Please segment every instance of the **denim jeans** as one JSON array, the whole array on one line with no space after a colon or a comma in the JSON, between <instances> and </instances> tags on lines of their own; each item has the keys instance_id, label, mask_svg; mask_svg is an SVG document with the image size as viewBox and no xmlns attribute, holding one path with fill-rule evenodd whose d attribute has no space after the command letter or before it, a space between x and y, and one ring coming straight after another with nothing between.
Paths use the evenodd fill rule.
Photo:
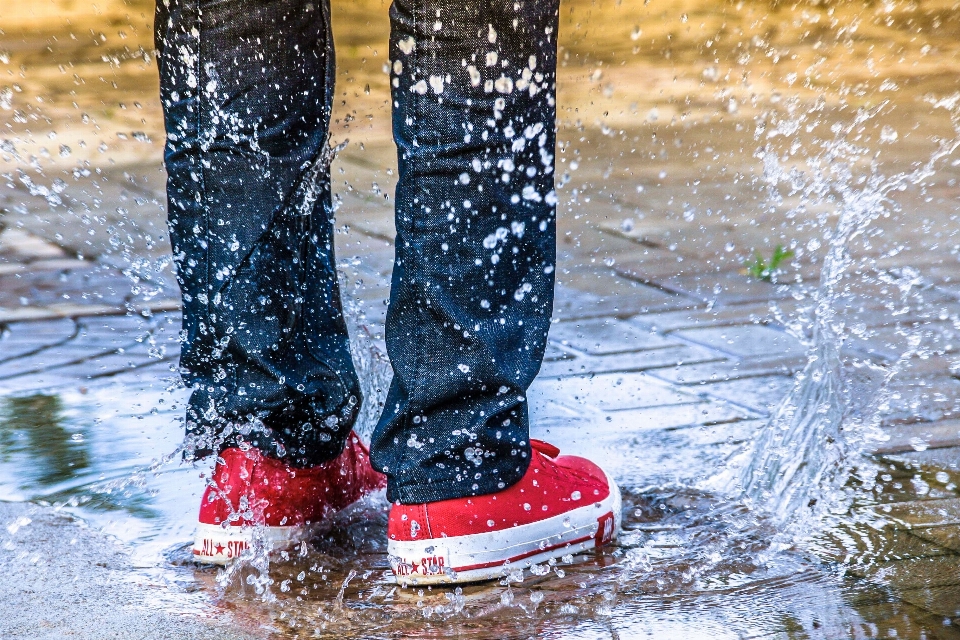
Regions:
<instances>
[{"instance_id":1,"label":"denim jeans","mask_svg":"<svg viewBox=\"0 0 960 640\"><path fill-rule=\"evenodd\" d=\"M529 460L526 391L539 369L547 339L553 301L556 197L554 187L556 30L559 0L396 0L390 8L393 121L400 165L396 201L396 254L386 328L387 349L395 375L370 447L374 466L388 475L388 499L410 504L495 492L521 479ZM245 441L296 466L316 465L339 455L363 399L351 359L335 268L328 137L334 82L334 54L327 0L158 0L156 27L167 141L169 224L184 310L181 371L193 390L187 413L189 453L199 457Z\"/></svg>"}]
</instances>

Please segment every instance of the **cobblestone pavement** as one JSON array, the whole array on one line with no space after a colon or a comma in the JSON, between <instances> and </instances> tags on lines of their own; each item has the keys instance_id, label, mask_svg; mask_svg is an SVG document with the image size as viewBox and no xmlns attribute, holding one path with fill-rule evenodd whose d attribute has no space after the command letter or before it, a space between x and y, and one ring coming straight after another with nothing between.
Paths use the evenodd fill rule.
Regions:
<instances>
[{"instance_id":1,"label":"cobblestone pavement","mask_svg":"<svg viewBox=\"0 0 960 640\"><path fill-rule=\"evenodd\" d=\"M772 406L790 389L794 375L806 362L806 347L780 323L797 305L778 286L721 273L722 290L709 301L669 283L672 272L662 279L630 277L636 267L613 266L569 273L558 288L557 316L542 372L530 393L535 433L607 461L624 484L690 482L717 468L764 424ZM142 390L174 384L179 318L174 292L160 286L147 301L129 292L139 286L119 269L99 262L68 259L58 247L20 230L7 229L0 239L0 396L23 396L107 385L116 393L136 396ZM878 576L905 601L936 616L957 616L960 575L957 570L960 547L960 502L945 479L919 497L893 494L886 529L868 533L887 560L872 564L864 577ZM960 421L952 410L960 383L950 370L947 355L925 361L920 381L913 379L894 402L884 426L889 437L874 453L891 463L904 484L941 472L955 479L960 452ZM365 231L360 219L346 237L362 261L343 260L349 283L369 332L379 339L392 249L385 234ZM886 359L882 338L856 347L881 363ZM951 294L934 286L931 292L952 307L960 307ZM597 242L625 242L618 233L600 230ZM340 219L351 219L351 211L345 206ZM162 414L176 423L173 411ZM708 280L700 286L715 292Z\"/></svg>"},{"instance_id":2,"label":"cobblestone pavement","mask_svg":"<svg viewBox=\"0 0 960 640\"><path fill-rule=\"evenodd\" d=\"M876 43L900 43L905 63L877 60L884 74L841 61L821 80L828 89L801 88L774 67L773 54L753 57L751 85L734 60L765 37L790 50L796 69L820 66L821 44L789 32L789 19L764 32L765 10L739 4L740 44L705 61L704 38L662 21L624 21L619 3L569 2L565 20L560 87L561 117L557 163L561 206L556 318L542 372L530 392L535 434L606 461L624 485L636 487L695 482L722 466L756 433L807 362L810 317L824 249L820 211L797 212L797 192L774 193L769 172L754 152L762 142L786 159L793 139L765 134L791 123L795 113L821 113L823 122L850 120L850 109L871 104L839 86L878 91L882 81L898 82L899 93L885 93L897 106L863 125L863 136L887 140L884 153L851 159L854 176L827 184L824 211L871 178L909 171L931 157L934 136L951 135L949 113L928 114L926 93L947 94L940 67L912 64L911 11L860 20L860 39L840 42L858 61L869 57ZM70 29L14 12L20 30L4 25L0 52L22 68L13 91L0 76L0 106L9 94L16 116L0 137L0 371L0 444L26 461L14 475L0 463L1 500L62 502L93 482L119 480L175 446L184 391L177 387L179 308L164 231L159 108L150 51L150 2L105 2L101 15L49 3L71 21ZM904 190L891 210L848 247L852 261L837 306L844 312L844 358L903 371L893 378L881 428L888 437L870 452L887 470L877 526L851 531L851 542L873 560L864 564L848 545L820 550L852 575L895 592L908 615L940 630L928 637L960 638L944 620L960 618L960 367L960 269L955 242L960 165L944 161L934 179ZM386 24L379 2L335 3L336 24L353 25L340 36L340 92L333 137L352 141L334 165L338 253L355 336L362 332L380 350L393 253L392 192L397 168L389 138L388 76L382 73ZM95 450L84 449L84 431L42 426L82 410L118 433ZM780 243L798 254L773 283L743 273L755 251L767 256ZM949 19L926 33L946 64L959 41ZM691 0L675 8L706 24L718 18ZM582 26L600 23L617 26L611 40ZM14 543L18 530L0 529L0 546ZM41 437L55 452L28 457ZM77 63L73 80L61 64L66 57ZM173 502L195 499L179 493L156 498ZM860 612L880 607L868 599L855 605ZM801 156L820 143L803 138ZM90 29L91 39L69 38Z\"/></svg>"}]
</instances>

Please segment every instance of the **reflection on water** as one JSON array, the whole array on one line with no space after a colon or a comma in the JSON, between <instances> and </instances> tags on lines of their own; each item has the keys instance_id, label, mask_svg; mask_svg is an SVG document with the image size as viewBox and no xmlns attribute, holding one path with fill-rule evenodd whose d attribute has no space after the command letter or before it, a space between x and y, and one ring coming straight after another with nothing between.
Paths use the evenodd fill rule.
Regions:
<instances>
[{"instance_id":1,"label":"reflection on water","mask_svg":"<svg viewBox=\"0 0 960 640\"><path fill-rule=\"evenodd\" d=\"M17 460L19 488L28 490L33 484L45 487L63 482L83 473L90 465L89 452L82 432L71 433L65 429L62 403L59 396L37 394L24 397L10 397L0 399L0 460L7 465Z\"/></svg>"},{"instance_id":2,"label":"reflection on water","mask_svg":"<svg viewBox=\"0 0 960 640\"><path fill-rule=\"evenodd\" d=\"M634 492L625 496L625 534L619 544L608 552L567 558L534 569L533 575L512 575L498 583L448 588L398 589L389 578L389 568L381 541L386 524L386 505L373 502L341 515L325 532L271 565L271 597L267 603L252 585L260 584L260 576L252 568L235 572L223 594L224 602L243 608L280 637L415 638L463 637L468 638L612 638L739 638L752 637L823 638L920 637L954 637L942 619L923 615L902 602L879 583L860 580L865 569L899 557L906 547L901 540L863 530L846 530L821 539L821 557L770 548L768 539L775 531L742 507L725 504L715 496L679 489ZM218 589L216 570L203 569L196 576L212 590ZM857 567L845 570L843 555L857 552ZM173 562L188 562L186 548L170 556Z\"/></svg>"},{"instance_id":3,"label":"reflection on water","mask_svg":"<svg viewBox=\"0 0 960 640\"><path fill-rule=\"evenodd\" d=\"M744 405L736 367L693 371L695 352L684 342L676 376L681 382L690 417L659 431L668 413L654 406L643 422L607 422L586 403L536 422L533 428L566 450L602 457L624 484L624 535L618 546L599 554L570 558L497 584L448 589L398 590L389 580L383 546L386 506L381 495L341 515L312 541L273 562L225 572L193 566L188 549L205 469L152 462L177 450L184 393L166 370L151 381L105 381L43 394L5 397L0 405L0 499L44 501L61 506L134 546L140 568L165 567L282 637L671 638L955 638L960 609L957 515L957 461L936 457L918 436L914 457L861 461L858 446L839 434L875 423L911 427L960 415L956 380L947 372L956 357L959 162L937 156L943 140L955 138L949 95L956 93L960 16L952 2L748 2L568 0L564 3L559 87L560 281L589 300L557 309L561 319L609 301L610 266L657 291L679 295L706 320L747 323L769 311L812 347L816 360L802 373L789 402L779 406L759 448L785 464L760 456L751 469L764 476L754 496L778 495L774 518L745 508L725 493L692 489L730 464L730 456L753 434L759 411L702 417L699 393L727 382L727 396ZM0 101L13 116L0 149L0 167L14 188L0 196L4 219L90 255L131 258L145 274L151 266L137 257L163 253L160 181L155 177L162 137L149 38L150 0L103 1L104 19L70 4L70 24L26 22L20 32L5 24L0 59L10 58L15 81L0 75ZM341 70L336 137L353 139L336 168L341 243L355 298L353 336L376 336L391 262L389 192L396 174L389 134L385 5L378 0L334 3ZM830 528L785 540L776 534L810 501L842 508ZM795 253L774 284L754 282L739 270L758 251L768 257L778 244ZM371 399L380 399L388 377L382 355L361 339L354 354ZM664 301L652 293L631 307L632 288L609 306L609 316L669 326L683 310L652 319L643 312ZM631 405L629 395L656 394L638 383L606 404L644 407L673 402L650 397ZM743 363L743 378L783 377L788 370ZM360 430L369 428L378 406L368 403ZM50 231L51 206L65 227ZM822 492L823 477L835 478L830 495ZM630 345L616 345L611 359L621 358Z\"/></svg>"},{"instance_id":4,"label":"reflection on water","mask_svg":"<svg viewBox=\"0 0 960 640\"><path fill-rule=\"evenodd\" d=\"M179 390L165 391L163 380L156 380L157 390L104 382L77 390L67 389L54 393L0 398L0 500L31 500L63 507L126 542L136 541L135 560L148 564L156 560L163 549L177 539L185 539L192 534L192 521L202 486L194 469L168 464L151 472L151 465L165 453L176 451L182 437L180 422L169 408L160 413L156 407L175 407L183 393Z\"/></svg>"},{"instance_id":5,"label":"reflection on water","mask_svg":"<svg viewBox=\"0 0 960 640\"><path fill-rule=\"evenodd\" d=\"M157 414L155 422L144 422L120 400L135 389L114 386L67 394L63 399L24 397L18 407L41 406L60 421L38 426L36 417L3 430L36 447L32 455L5 446L0 478L14 477L10 470L61 449L72 434L83 430L87 467L74 466L54 484L31 483L30 496L68 504L92 522L138 545L143 568L154 567L160 558L180 585L196 580L224 603L280 637L396 638L411 637L732 638L773 636L789 638L888 637L894 629L903 637L952 637L943 620L912 607L886 585L883 568L903 558L943 558L944 551L909 533L852 523L826 532L804 550L770 546L777 529L755 513L722 497L663 482L643 489L643 477L625 491L624 534L617 546L602 553L566 558L498 583L450 589L399 589L390 581L384 545L387 505L380 494L340 515L303 546L273 558L268 570L247 566L229 573L193 565L188 543L199 497L197 470L171 465L128 481L132 469L149 465L147 457L137 457L128 445L153 453L152 440L158 437L161 450L175 446L180 433L172 410ZM895 502L916 499L916 487L927 485L926 497L941 500L958 496L956 487L935 472L885 467L885 497ZM612 465L647 464L649 444L638 440L607 453ZM27 437L24 428L48 433L53 425L56 438ZM177 398L164 391L142 401L149 403ZM108 451L125 448L111 466ZM656 479L655 468L645 477Z\"/></svg>"},{"instance_id":6,"label":"reflection on water","mask_svg":"<svg viewBox=\"0 0 960 640\"><path fill-rule=\"evenodd\" d=\"M279 637L393 638L398 637L736 638L769 636L790 638L889 637L892 629L904 637L954 637L944 620L905 603L901 592L891 590L883 573L903 559L920 562L943 560L945 551L905 530L886 530L879 519L861 518L828 531L800 549L773 544L777 529L763 517L726 498L689 489L689 483L671 483L659 476L652 440L632 439L604 451L609 464L616 468L640 467L624 494L624 534L617 546L600 553L567 558L494 584L465 586L459 589L399 589L390 581L384 545L387 505L379 494L340 515L303 546L273 558L269 566L242 566L230 572L193 565L189 545L201 483L198 469L170 464L131 476L134 469L148 469L156 451L174 451L180 436L177 403L184 391L104 384L80 392L7 398L4 413L0 485L5 494L58 503L124 540L135 542L139 564L147 571L166 566L168 589L196 581L223 603ZM939 471L886 466L874 483L885 487L885 505L914 500L921 486L927 499L955 499L958 488ZM124 402L133 394L143 406L165 408L152 414ZM21 469L44 469L26 477ZM909 594L916 602L930 594ZM82 443L71 437L82 432Z\"/></svg>"}]
</instances>

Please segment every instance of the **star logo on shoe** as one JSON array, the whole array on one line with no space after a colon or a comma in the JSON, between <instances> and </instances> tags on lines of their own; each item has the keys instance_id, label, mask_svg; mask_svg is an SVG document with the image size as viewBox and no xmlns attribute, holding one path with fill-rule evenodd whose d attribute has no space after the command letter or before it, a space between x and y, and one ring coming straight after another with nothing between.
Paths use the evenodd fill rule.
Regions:
<instances>
[{"instance_id":1,"label":"star logo on shoe","mask_svg":"<svg viewBox=\"0 0 960 640\"><path fill-rule=\"evenodd\" d=\"M398 583L403 586L466 582L496 579L505 571L524 570L563 556L601 548L614 541L618 534L622 501L620 491L609 474L590 460L577 456L562 456L557 446L531 439L532 456L526 473L518 482L495 493L407 505L397 502L391 506L388 525L388 555Z\"/></svg>"},{"instance_id":2,"label":"star logo on shoe","mask_svg":"<svg viewBox=\"0 0 960 640\"><path fill-rule=\"evenodd\" d=\"M450 567L449 550L445 548L430 547L430 554L420 558L409 558L391 557L390 561L396 575L401 576L426 576L442 574Z\"/></svg>"},{"instance_id":3,"label":"star logo on shoe","mask_svg":"<svg viewBox=\"0 0 960 640\"><path fill-rule=\"evenodd\" d=\"M334 460L307 468L295 468L280 460L266 456L256 448L231 447L219 452L217 466L213 475L217 482L208 485L201 501L198 526L192 551L196 561L224 565L239 557L252 546L253 537L250 525L263 527L265 538L263 548L269 550L290 546L299 538L308 523L318 521L345 508L362 497L384 486L386 477L374 471L370 465L368 450L352 431L343 452ZM240 518L233 518L234 514L242 514Z\"/></svg>"}]
</instances>

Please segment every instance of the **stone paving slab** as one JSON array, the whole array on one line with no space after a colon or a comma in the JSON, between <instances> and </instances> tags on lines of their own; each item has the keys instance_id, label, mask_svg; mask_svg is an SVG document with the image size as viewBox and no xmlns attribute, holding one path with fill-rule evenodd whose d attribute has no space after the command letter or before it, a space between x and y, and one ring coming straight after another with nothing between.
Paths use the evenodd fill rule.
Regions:
<instances>
[{"instance_id":1,"label":"stone paving slab","mask_svg":"<svg viewBox=\"0 0 960 640\"><path fill-rule=\"evenodd\" d=\"M735 379L729 381L698 385L695 388L702 393L721 399L733 404L745 407L762 415L768 415L779 402L793 387L795 383L791 376L775 375Z\"/></svg>"},{"instance_id":2,"label":"stone paving slab","mask_svg":"<svg viewBox=\"0 0 960 640\"><path fill-rule=\"evenodd\" d=\"M9 208L8 227L20 229L53 245L60 245L70 256L82 255L85 259L96 260L111 256L120 256L124 253L156 259L166 255L170 252L169 242L160 240L167 232L164 220L165 202L165 175L162 171L160 150L156 145L134 142L149 154L149 160L124 164L120 166L104 163L97 172L86 176L70 177L71 186L61 194L62 204L54 206L44 197L31 195L22 184L14 184L14 189L0 193L0 208ZM86 217L86 223L81 223L85 211L97 212ZM113 206L100 206L110 202ZM114 157L120 156L112 151Z\"/></svg>"},{"instance_id":3,"label":"stone paving slab","mask_svg":"<svg viewBox=\"0 0 960 640\"><path fill-rule=\"evenodd\" d=\"M0 335L0 362L33 354L41 349L65 343L76 335L78 331L78 327L72 319L63 318L61 319L23 323L14 323L6 325Z\"/></svg>"},{"instance_id":4,"label":"stone paving slab","mask_svg":"<svg viewBox=\"0 0 960 640\"><path fill-rule=\"evenodd\" d=\"M960 447L960 420L955 419L936 422L926 422L892 425L883 432L890 438L873 449L876 454L889 454L950 447Z\"/></svg>"},{"instance_id":5,"label":"stone paving slab","mask_svg":"<svg viewBox=\"0 0 960 640\"><path fill-rule=\"evenodd\" d=\"M955 618L960 617L960 585L947 585L949 586L927 587L901 590L898 594L903 600L931 613L949 618Z\"/></svg>"},{"instance_id":6,"label":"stone paving slab","mask_svg":"<svg viewBox=\"0 0 960 640\"><path fill-rule=\"evenodd\" d=\"M809 358L805 355L787 359L776 358L743 360L727 358L718 358L707 362L682 365L651 370L651 374L665 381L680 384L702 384L721 381L742 380L759 377L780 376L790 376L799 371L806 365Z\"/></svg>"},{"instance_id":7,"label":"stone paving slab","mask_svg":"<svg viewBox=\"0 0 960 640\"><path fill-rule=\"evenodd\" d=\"M0 226L0 265L25 266L30 263L33 267L36 262L68 258L68 254L62 247L48 242L23 230L14 227L8 228Z\"/></svg>"},{"instance_id":8,"label":"stone paving slab","mask_svg":"<svg viewBox=\"0 0 960 640\"><path fill-rule=\"evenodd\" d=\"M693 308L701 303L695 299L665 291L660 287L638 282L632 279L619 277L615 270L587 263L574 270L561 271L557 277L558 292L568 289L574 290L586 296L599 296L601 300L599 305L606 315L622 317L629 315Z\"/></svg>"},{"instance_id":9,"label":"stone paving slab","mask_svg":"<svg viewBox=\"0 0 960 640\"><path fill-rule=\"evenodd\" d=\"M739 440L745 432L756 429L758 414L740 407L718 401L702 400L698 402L607 411L602 411L593 407L578 408L550 401L539 401L531 415L537 418L531 422L553 430L572 429L584 437L615 443L619 439L642 433L664 433L677 430L706 429L694 439L709 444L724 444ZM735 424L739 427L727 429L728 425Z\"/></svg>"},{"instance_id":10,"label":"stone paving slab","mask_svg":"<svg viewBox=\"0 0 960 640\"><path fill-rule=\"evenodd\" d=\"M154 364L158 360L144 354L138 357L134 355L117 353L89 359L74 365L57 368L57 374L83 380L94 379L102 377L113 376L122 372ZM169 358L160 362L173 362L176 358Z\"/></svg>"},{"instance_id":11,"label":"stone paving slab","mask_svg":"<svg viewBox=\"0 0 960 640\"><path fill-rule=\"evenodd\" d=\"M947 375L956 378L960 375L960 360L955 356L949 356L942 354L931 353L924 358L915 358L910 360L909 365L909 370L911 374L918 376L942 376Z\"/></svg>"},{"instance_id":12,"label":"stone paving slab","mask_svg":"<svg viewBox=\"0 0 960 640\"><path fill-rule=\"evenodd\" d=\"M960 380L944 372L940 375L915 377L908 375L896 377L888 386L890 392L889 407L884 413L884 425L922 421L931 422L954 418L960 415Z\"/></svg>"},{"instance_id":13,"label":"stone paving slab","mask_svg":"<svg viewBox=\"0 0 960 640\"><path fill-rule=\"evenodd\" d=\"M0 230L0 324L22 321L35 321L49 318L123 314L131 310L162 310L179 308L179 296L171 277L164 279L158 274L140 269L127 273L129 265L113 264L111 256L103 256L103 260L70 258L68 251L35 233L9 226ZM144 276L153 279L145 283Z\"/></svg>"},{"instance_id":14,"label":"stone paving slab","mask_svg":"<svg viewBox=\"0 0 960 640\"><path fill-rule=\"evenodd\" d=\"M604 432L609 432L612 439L641 431L657 431L727 423L756 418L758 415L747 410L724 403L704 401L698 403L625 410L609 413L606 417Z\"/></svg>"},{"instance_id":15,"label":"stone paving slab","mask_svg":"<svg viewBox=\"0 0 960 640\"><path fill-rule=\"evenodd\" d=\"M703 397L666 385L643 373L627 373L623 374L595 374L552 379L542 377L538 378L528 392L530 403L535 404L542 398L552 399L554 402L575 408L596 408L602 411L609 411L660 406L671 406L701 402Z\"/></svg>"},{"instance_id":16,"label":"stone paving slab","mask_svg":"<svg viewBox=\"0 0 960 640\"><path fill-rule=\"evenodd\" d=\"M654 349L680 345L679 341L637 328L631 325L609 318L599 318L586 320L555 323L550 328L550 340L592 356L599 356L634 351Z\"/></svg>"},{"instance_id":17,"label":"stone paving slab","mask_svg":"<svg viewBox=\"0 0 960 640\"><path fill-rule=\"evenodd\" d=\"M649 250L642 253L644 257L634 263L639 277L666 278L683 277L697 272L715 275L725 273L738 274L753 257L755 250L769 256L774 246L752 225L711 222L700 223L694 227L675 220L652 221L614 225L607 222L599 225L605 232L627 238ZM794 261L784 267L782 277L800 276L806 281L819 275L815 266ZM794 240L804 243L813 237L810 229L803 230L791 229ZM742 222L751 222L749 213L740 212ZM674 260L665 260L665 253L674 256ZM668 272L662 270L664 264L673 268ZM744 257L746 247L751 247Z\"/></svg>"},{"instance_id":18,"label":"stone paving slab","mask_svg":"<svg viewBox=\"0 0 960 640\"><path fill-rule=\"evenodd\" d=\"M685 329L692 329L707 326L725 326L749 324L777 324L772 309L776 309L778 317L789 318L796 313L799 303L793 299L783 301L767 301L726 307L718 306L708 309L703 305L694 310L649 313L631 318L630 322L639 326L662 332Z\"/></svg>"},{"instance_id":19,"label":"stone paving slab","mask_svg":"<svg viewBox=\"0 0 960 640\"><path fill-rule=\"evenodd\" d=\"M575 358L580 354L564 349L553 342L548 342L544 355L544 362L552 362L560 360L567 360Z\"/></svg>"},{"instance_id":20,"label":"stone paving slab","mask_svg":"<svg viewBox=\"0 0 960 640\"><path fill-rule=\"evenodd\" d=\"M681 447L697 447L713 445L740 445L746 442L756 435L766 424L766 419L747 418L705 424L683 425L679 427L668 428L663 431L671 438L677 438Z\"/></svg>"},{"instance_id":21,"label":"stone paving slab","mask_svg":"<svg viewBox=\"0 0 960 640\"><path fill-rule=\"evenodd\" d=\"M43 307L30 306L11 309L7 308L0 308L0 323L29 322L60 318L72 318L88 316L118 316L131 312L140 314L167 311L180 310L180 299L160 299L144 304L130 304L126 303L113 305L68 303L64 304L53 304Z\"/></svg>"},{"instance_id":22,"label":"stone paving slab","mask_svg":"<svg viewBox=\"0 0 960 640\"><path fill-rule=\"evenodd\" d=\"M592 408L585 410L572 407L555 401L547 396L542 396L531 387L531 396L530 416L531 424L544 422L552 425L556 424L563 425L568 423L581 424L586 424L593 421L598 423L602 421L602 413Z\"/></svg>"},{"instance_id":23,"label":"stone paving slab","mask_svg":"<svg viewBox=\"0 0 960 640\"><path fill-rule=\"evenodd\" d=\"M955 295L960 295L960 266L954 261L945 261L938 255L930 252L927 256L926 264L911 261L911 266L920 266L923 279L942 290ZM903 264L902 260L897 261L895 258L889 260L893 265L881 260L877 266L883 268L896 268Z\"/></svg>"},{"instance_id":24,"label":"stone paving slab","mask_svg":"<svg viewBox=\"0 0 960 640\"><path fill-rule=\"evenodd\" d=\"M960 553L960 525L946 525L942 526L934 526L910 530L913 535L936 545L941 548Z\"/></svg>"},{"instance_id":25,"label":"stone paving slab","mask_svg":"<svg viewBox=\"0 0 960 640\"><path fill-rule=\"evenodd\" d=\"M52 349L48 349L33 357L8 361L0 365L0 379L4 379L36 373L79 363L111 353L115 352L116 348L97 348L96 346L79 344L69 344ZM133 344L128 341L123 344Z\"/></svg>"},{"instance_id":26,"label":"stone paving slab","mask_svg":"<svg viewBox=\"0 0 960 640\"><path fill-rule=\"evenodd\" d=\"M561 449L602 461L606 469L617 476L626 486L650 483L692 482L703 478L704 470L721 465L740 448L732 439L695 445L696 439L691 437L699 432L699 428L682 428L666 431L656 428L644 430L642 413L649 418L658 419L665 416L658 409L621 413L633 414L631 424L622 425L612 436L608 434L609 426L605 423L602 430L590 428L598 423L587 420L579 422L564 419L556 421L538 421L532 425L531 437L548 439Z\"/></svg>"},{"instance_id":27,"label":"stone paving slab","mask_svg":"<svg viewBox=\"0 0 960 640\"><path fill-rule=\"evenodd\" d=\"M796 338L785 332L763 325L752 325L748 324L723 327L709 327L676 331L671 334L739 358L762 357L792 358L805 355L807 350Z\"/></svg>"},{"instance_id":28,"label":"stone paving slab","mask_svg":"<svg viewBox=\"0 0 960 640\"><path fill-rule=\"evenodd\" d=\"M599 443L614 443L631 434L712 425L713 434L704 433L695 438L703 446L732 442L743 437L741 432L728 432L721 437L714 426L743 421L756 417L757 413L721 400L712 400L701 394L690 393L663 383L643 373L634 372L557 378L538 378L528 393L532 423L554 431L574 428L577 432L588 433ZM757 425L748 425L751 432Z\"/></svg>"},{"instance_id":29,"label":"stone paving slab","mask_svg":"<svg viewBox=\"0 0 960 640\"><path fill-rule=\"evenodd\" d=\"M913 302L905 304L903 298L903 292L895 278L892 283L879 276L887 276L886 272L868 272L855 273L861 277L856 284L856 298L866 300L881 305L889 312L897 312L904 321L911 319L909 313L915 311ZM914 296L928 304L938 304L951 305L957 303L957 295L948 291L944 291L937 287L927 287L921 286L911 290Z\"/></svg>"},{"instance_id":30,"label":"stone paving slab","mask_svg":"<svg viewBox=\"0 0 960 640\"><path fill-rule=\"evenodd\" d=\"M76 377L47 372L34 374L0 381L0 394L7 395L19 395L42 390L46 391L69 387L75 387L79 382Z\"/></svg>"},{"instance_id":31,"label":"stone paving slab","mask_svg":"<svg viewBox=\"0 0 960 640\"><path fill-rule=\"evenodd\" d=\"M85 301L95 304L121 305L131 297L130 291L132 284L129 280L117 278L116 272L111 268L106 268L101 265L90 267L86 266L82 269L71 269L61 271L58 276L51 278L49 273L41 271L31 271L0 276L0 307L12 309L22 306L43 306L70 301L81 304Z\"/></svg>"},{"instance_id":32,"label":"stone paving slab","mask_svg":"<svg viewBox=\"0 0 960 640\"><path fill-rule=\"evenodd\" d=\"M554 317L561 320L568 320L614 316L621 317L653 311L664 311L693 308L697 303L688 299L669 294L652 287L643 287L630 296L602 294L585 291L560 283L556 287L554 310Z\"/></svg>"},{"instance_id":33,"label":"stone paving slab","mask_svg":"<svg viewBox=\"0 0 960 640\"><path fill-rule=\"evenodd\" d=\"M711 273L706 278L702 269L692 268L690 275L679 275L675 272L665 273L657 273L658 269L651 269L651 262L645 261L619 262L614 267L617 273L625 277L634 279L642 283L654 285L666 291L681 295L705 303L717 303L723 305L734 305L790 299L799 288L785 284L774 284L746 277L738 271ZM672 266L676 261L663 260L668 264Z\"/></svg>"},{"instance_id":34,"label":"stone paving slab","mask_svg":"<svg viewBox=\"0 0 960 640\"><path fill-rule=\"evenodd\" d=\"M666 286L671 290L708 303L726 305L736 305L792 299L799 292L799 285L791 286L783 282L775 284L749 278L738 272L724 272L708 278L698 275L672 278Z\"/></svg>"},{"instance_id":35,"label":"stone paving slab","mask_svg":"<svg viewBox=\"0 0 960 640\"><path fill-rule=\"evenodd\" d=\"M0 390L7 393L75 385L160 363L167 370L179 356L180 313L159 313L149 317L112 315L31 323L25 322L10 324L0 338Z\"/></svg>"},{"instance_id":36,"label":"stone paving slab","mask_svg":"<svg viewBox=\"0 0 960 640\"><path fill-rule=\"evenodd\" d=\"M900 503L893 505L885 505L877 510L878 515L882 518L889 521L896 527L906 529L913 529L951 525L960 525L960 497L936 500L924 500Z\"/></svg>"},{"instance_id":37,"label":"stone paving slab","mask_svg":"<svg viewBox=\"0 0 960 640\"><path fill-rule=\"evenodd\" d=\"M544 363L541 369L541 376L553 377L622 371L642 371L676 366L692 362L705 362L719 359L721 356L715 352L698 346L681 345L676 347L667 347L648 351L614 354L603 356L583 356L572 359Z\"/></svg>"},{"instance_id":38,"label":"stone paving slab","mask_svg":"<svg viewBox=\"0 0 960 640\"><path fill-rule=\"evenodd\" d=\"M22 277L26 274L32 274L55 271L64 272L78 271L97 268L96 263L75 259L61 258L59 259L44 259L21 263L0 263L0 277L12 275Z\"/></svg>"},{"instance_id":39,"label":"stone paving slab","mask_svg":"<svg viewBox=\"0 0 960 640\"><path fill-rule=\"evenodd\" d=\"M0 364L0 379L48 370L91 361L113 355L132 357L139 355L146 356L149 346L132 335L125 336L119 335L112 342L103 338L87 341L81 336L76 338L65 344L53 346L31 356L8 360ZM140 336L142 341L145 336Z\"/></svg>"}]
</instances>

